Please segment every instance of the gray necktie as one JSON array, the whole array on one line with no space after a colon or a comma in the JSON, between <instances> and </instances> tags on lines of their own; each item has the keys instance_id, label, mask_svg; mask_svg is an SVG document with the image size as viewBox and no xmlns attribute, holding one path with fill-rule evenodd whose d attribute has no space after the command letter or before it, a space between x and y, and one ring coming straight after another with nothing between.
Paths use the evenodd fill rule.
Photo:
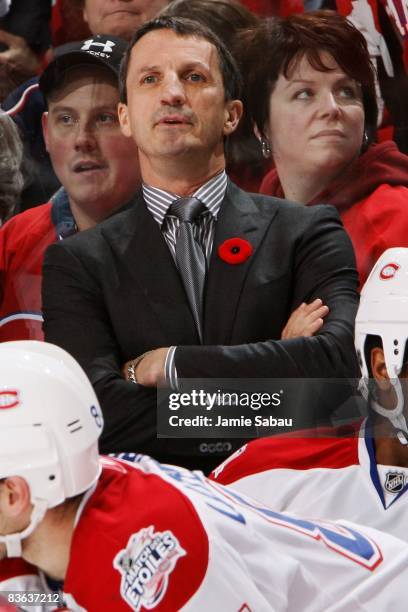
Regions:
<instances>
[{"instance_id":1,"label":"gray necktie","mask_svg":"<svg viewBox=\"0 0 408 612\"><path fill-rule=\"evenodd\" d=\"M205 255L200 244L195 239L193 233L193 222L206 210L205 206L199 199L192 197L185 197L177 200L170 206L169 213L178 217L180 222L177 234L176 245L175 249L177 266L182 278L184 286L190 305L195 323L199 334L200 342L202 342L202 313L203 297L206 269L206 262Z\"/></svg>"}]
</instances>

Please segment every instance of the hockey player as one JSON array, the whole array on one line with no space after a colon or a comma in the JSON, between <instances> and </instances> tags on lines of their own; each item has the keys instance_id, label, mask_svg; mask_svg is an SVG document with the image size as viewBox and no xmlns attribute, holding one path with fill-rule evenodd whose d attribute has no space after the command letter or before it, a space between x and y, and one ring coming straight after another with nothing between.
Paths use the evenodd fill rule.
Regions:
<instances>
[{"instance_id":1,"label":"hockey player","mask_svg":"<svg viewBox=\"0 0 408 612\"><path fill-rule=\"evenodd\" d=\"M239 491L249 494L261 502L273 505L274 509L304 513L309 516L331 519L344 518L372 526L407 540L406 515L408 508L408 431L406 418L408 413L406 384L408 374L406 344L408 336L408 249L392 248L383 253L371 273L362 291L360 305L356 320L356 347L360 359L363 376L362 382L369 397L369 418L350 426L348 435L344 438L344 427L339 430L327 430L325 437L316 437L309 430L306 437L293 439L284 436L259 439L244 446L217 468L211 475L217 482L230 485Z\"/></svg>"},{"instance_id":2,"label":"hockey player","mask_svg":"<svg viewBox=\"0 0 408 612\"><path fill-rule=\"evenodd\" d=\"M41 594L51 606L62 600L70 611L109 612L154 609L160 611L192 610L273 611L293 610L312 611L378 609L405 610L404 590L408 577L408 550L405 542L371 529L344 522L316 522L262 508L254 502L206 479L201 473L161 464L145 456L133 457L134 463L98 456L97 441L103 422L97 398L83 371L70 355L53 345L31 341L3 343L0 347L0 567L3 578L13 557L22 557L51 579L63 582L63 594L49 592L44 581ZM10 579L1 583L1 589L12 603L24 608L24 601L29 601L33 592L10 593Z\"/></svg>"}]
</instances>

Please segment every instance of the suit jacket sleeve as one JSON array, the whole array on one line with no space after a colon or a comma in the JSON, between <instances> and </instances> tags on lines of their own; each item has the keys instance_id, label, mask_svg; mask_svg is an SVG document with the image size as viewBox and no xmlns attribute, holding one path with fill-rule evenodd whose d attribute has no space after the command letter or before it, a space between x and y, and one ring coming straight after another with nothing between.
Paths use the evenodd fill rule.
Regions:
<instances>
[{"instance_id":1,"label":"suit jacket sleeve","mask_svg":"<svg viewBox=\"0 0 408 612\"><path fill-rule=\"evenodd\" d=\"M357 377L359 373L354 346L354 324L358 303L357 285L358 281L353 248L335 209L330 206L316 206L313 211L309 210L309 220L303 231L293 239L292 253L281 252L280 257L293 257L291 312L304 301L309 302L319 297L331 309L319 333L309 338L302 337L286 340L268 339L264 341L244 344L234 341L234 333L228 346L178 346L175 355L175 362L179 378L228 378L243 377L276 378L283 377L330 378ZM268 253L262 247L256 255L264 262L268 260ZM236 338L241 333L236 329ZM229 299L220 295L218 299ZM290 233L290 226L285 230Z\"/></svg>"},{"instance_id":2,"label":"suit jacket sleeve","mask_svg":"<svg viewBox=\"0 0 408 612\"><path fill-rule=\"evenodd\" d=\"M156 398L153 390L125 381L121 375L121 367L126 360L121 352L105 307L104 297L100 285L91 272L68 246L67 241L50 246L46 253L43 268L43 303L45 340L61 346L75 357L88 375L102 404L105 423L101 444L102 452L114 452L120 450L151 452L150 442L156 438L155 420L151 412L155 410Z\"/></svg>"}]
</instances>

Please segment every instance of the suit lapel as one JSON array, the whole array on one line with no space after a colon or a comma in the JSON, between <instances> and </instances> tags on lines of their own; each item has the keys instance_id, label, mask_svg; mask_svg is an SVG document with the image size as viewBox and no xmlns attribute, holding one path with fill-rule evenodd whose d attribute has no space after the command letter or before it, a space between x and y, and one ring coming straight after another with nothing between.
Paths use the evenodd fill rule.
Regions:
<instances>
[{"instance_id":1,"label":"suit lapel","mask_svg":"<svg viewBox=\"0 0 408 612\"><path fill-rule=\"evenodd\" d=\"M247 275L257 255L258 248L277 210L271 200L271 205L262 211L248 195L233 184L229 182L224 200L217 220L213 246L205 293L204 338L204 344L229 344L232 334L235 317ZM239 238L247 240L253 248L253 253L245 262L235 265L230 264L222 260L218 254L218 248L226 240L231 238Z\"/></svg>"},{"instance_id":2,"label":"suit lapel","mask_svg":"<svg viewBox=\"0 0 408 612\"><path fill-rule=\"evenodd\" d=\"M140 192L129 210L117 216L118 223L108 229L101 227L102 233L123 266L125 274L133 281L146 300L146 305L155 316L165 344L199 344L199 339L181 279L160 229L148 210ZM272 201L262 209L258 207L248 195L230 182L217 220L214 241L205 291L204 318L204 344L229 344L232 333L235 317L247 275L257 255L258 248L277 210ZM218 256L218 248L225 240L236 237L245 239L252 245L253 254L242 264L230 265ZM140 304L129 303L129 310L134 309L134 317L141 313Z\"/></svg>"},{"instance_id":3,"label":"suit lapel","mask_svg":"<svg viewBox=\"0 0 408 612\"><path fill-rule=\"evenodd\" d=\"M198 336L185 292L171 253L157 223L148 210L140 192L126 218L126 228L123 222L116 227L114 232L107 237L112 245L113 250L117 251L126 271L145 298L148 306L156 316L157 324L162 330L166 344L199 343ZM134 316L140 312L140 305L136 305Z\"/></svg>"}]
</instances>

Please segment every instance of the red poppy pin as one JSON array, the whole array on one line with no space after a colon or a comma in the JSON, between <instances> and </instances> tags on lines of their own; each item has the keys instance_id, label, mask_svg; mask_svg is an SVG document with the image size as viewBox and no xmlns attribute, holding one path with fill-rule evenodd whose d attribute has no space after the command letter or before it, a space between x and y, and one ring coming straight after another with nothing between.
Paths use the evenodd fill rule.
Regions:
<instances>
[{"instance_id":1,"label":"red poppy pin","mask_svg":"<svg viewBox=\"0 0 408 612\"><path fill-rule=\"evenodd\" d=\"M223 242L218 249L218 254L221 259L227 263L233 265L244 263L253 253L253 246L247 241L240 238L231 238Z\"/></svg>"}]
</instances>

